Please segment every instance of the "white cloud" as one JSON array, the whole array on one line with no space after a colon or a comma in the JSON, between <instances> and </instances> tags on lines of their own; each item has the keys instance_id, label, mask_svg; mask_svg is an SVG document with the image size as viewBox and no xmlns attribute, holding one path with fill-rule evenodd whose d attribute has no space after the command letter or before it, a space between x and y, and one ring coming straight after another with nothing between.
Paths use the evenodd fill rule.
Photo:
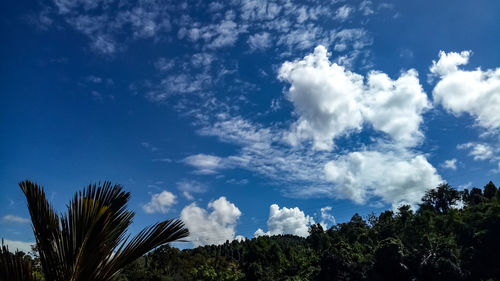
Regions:
<instances>
[{"instance_id":1,"label":"white cloud","mask_svg":"<svg viewBox=\"0 0 500 281\"><path fill-rule=\"evenodd\" d=\"M401 151L361 151L357 152L351 152L327 163L324 168L326 179L334 184L332 192L336 192L336 197L341 198L348 198L359 204L365 203L371 197L380 197L383 202L388 203L392 203L394 207L400 204L409 204L413 205L419 201L427 189L436 187L442 180L435 169L427 160L423 155L415 155L409 152Z\"/></svg>"},{"instance_id":2,"label":"white cloud","mask_svg":"<svg viewBox=\"0 0 500 281\"><path fill-rule=\"evenodd\" d=\"M271 37L269 33L267 32L262 32L260 33L254 34L250 36L247 42L249 45L251 50L264 50L270 47L272 42L271 41Z\"/></svg>"},{"instance_id":3,"label":"white cloud","mask_svg":"<svg viewBox=\"0 0 500 281\"><path fill-rule=\"evenodd\" d=\"M288 138L291 144L295 145L300 141L306 139L312 139L314 148L320 150L331 150L334 145L334 139L361 129L364 121L371 123L375 129L386 133L399 143L405 146L413 146L419 143L423 135L419 128L422 119L421 114L430 107L427 97L419 83L416 70L410 70L404 73L396 80L392 80L384 73L372 71L368 74L366 86L363 80L363 76L349 71L335 63L331 63L326 48L321 45L315 48L314 53L308 55L301 60L286 62L280 68L278 78L291 84L287 94L288 99L293 103L298 119L294 124Z\"/></svg>"},{"instance_id":4,"label":"white cloud","mask_svg":"<svg viewBox=\"0 0 500 281\"><path fill-rule=\"evenodd\" d=\"M163 58L164 57L160 58L154 63L155 68L160 71L167 71L172 69L175 65L175 61L171 59Z\"/></svg>"},{"instance_id":5,"label":"white cloud","mask_svg":"<svg viewBox=\"0 0 500 281\"><path fill-rule=\"evenodd\" d=\"M468 155L473 156L474 160L485 160L490 159L494 156L493 148L487 144L468 142L470 143L461 144L456 147L459 149L469 149L470 151Z\"/></svg>"},{"instance_id":6,"label":"white cloud","mask_svg":"<svg viewBox=\"0 0 500 281\"><path fill-rule=\"evenodd\" d=\"M169 211L170 207L176 203L176 196L170 192L166 191L162 191L161 193L153 194L151 198L151 201L144 205L143 206L143 210L148 213L156 213L158 212L162 213L166 213Z\"/></svg>"},{"instance_id":7,"label":"white cloud","mask_svg":"<svg viewBox=\"0 0 500 281\"><path fill-rule=\"evenodd\" d=\"M29 223L31 222L30 219L25 218L14 215L9 214L2 217L2 219L4 222L13 223Z\"/></svg>"},{"instance_id":8,"label":"white cloud","mask_svg":"<svg viewBox=\"0 0 500 281\"><path fill-rule=\"evenodd\" d=\"M458 66L467 64L471 53L467 50L460 53L453 52L447 53L440 51L438 62L434 61L430 71L434 74L439 76L440 78L433 91L434 99L436 103L440 103L446 110L456 115L467 113L474 117L478 125L484 128L496 130L500 129L500 88L500 68L492 69L483 71L479 68L471 71L461 70Z\"/></svg>"},{"instance_id":9,"label":"white cloud","mask_svg":"<svg viewBox=\"0 0 500 281\"><path fill-rule=\"evenodd\" d=\"M171 26L168 15L162 12L157 5L149 3L145 5L144 1L140 6L131 9L118 14L117 20L116 24L121 25L129 24L134 38L147 38L154 37L159 31L170 31Z\"/></svg>"},{"instance_id":10,"label":"white cloud","mask_svg":"<svg viewBox=\"0 0 500 281\"><path fill-rule=\"evenodd\" d=\"M372 1L368 0L365 0L360 3L359 9L363 14L363 15L367 16L373 14L374 12L372 8Z\"/></svg>"},{"instance_id":11,"label":"white cloud","mask_svg":"<svg viewBox=\"0 0 500 281\"><path fill-rule=\"evenodd\" d=\"M185 37L194 42L201 40L205 43L204 46L209 49L216 49L224 47L229 47L234 45L238 39L239 35L240 34L246 31L246 26L238 25L234 20L234 15L228 11L224 19L217 23L206 24L202 26L201 24L196 22L192 24L192 26L188 28L184 28L179 31L179 38L181 39Z\"/></svg>"},{"instance_id":12,"label":"white cloud","mask_svg":"<svg viewBox=\"0 0 500 281\"><path fill-rule=\"evenodd\" d=\"M371 123L375 129L389 134L395 141L406 146L413 146L419 143L423 137L423 133L418 129L423 120L422 115L430 106L427 97L419 83L418 75L415 70L410 70L405 72L396 80L390 79L387 74L379 72L369 72L367 86L364 97L362 111L367 121Z\"/></svg>"},{"instance_id":13,"label":"white cloud","mask_svg":"<svg viewBox=\"0 0 500 281\"><path fill-rule=\"evenodd\" d=\"M103 54L113 54L119 49L115 38L119 36L123 36L127 39L158 38L160 33L164 33L170 31L171 27L170 18L170 13L171 5L163 2L157 1L140 0L133 3L119 4L113 5L112 1L90 0L77 1L59 0L53 0L59 13L67 23L75 29L83 33L90 39L92 48L97 52Z\"/></svg>"},{"instance_id":14,"label":"white cloud","mask_svg":"<svg viewBox=\"0 0 500 281\"><path fill-rule=\"evenodd\" d=\"M334 18L338 20L343 21L347 20L353 10L352 8L347 5L345 5L341 7L336 11Z\"/></svg>"},{"instance_id":15,"label":"white cloud","mask_svg":"<svg viewBox=\"0 0 500 281\"><path fill-rule=\"evenodd\" d=\"M433 60L433 65L431 66L430 71L435 74L443 76L448 74L453 73L458 71L458 66L467 64L469 57L471 53L470 51L463 51L459 53L454 52L446 53L444 51L440 51L439 54L440 59L437 62Z\"/></svg>"},{"instance_id":16,"label":"white cloud","mask_svg":"<svg viewBox=\"0 0 500 281\"><path fill-rule=\"evenodd\" d=\"M193 66L198 68L202 67L206 67L210 65L213 61L215 59L213 55L208 53L195 53L191 58L191 63Z\"/></svg>"},{"instance_id":17,"label":"white cloud","mask_svg":"<svg viewBox=\"0 0 500 281\"><path fill-rule=\"evenodd\" d=\"M338 52L342 52L350 48L356 50L364 49L363 48L372 44L373 42L372 38L367 33L364 29L358 28L351 28L347 29L343 29L339 31L332 31L331 35L332 39L335 43L334 50Z\"/></svg>"},{"instance_id":18,"label":"white cloud","mask_svg":"<svg viewBox=\"0 0 500 281\"><path fill-rule=\"evenodd\" d=\"M212 77L205 73L189 74L183 73L175 74L169 75L164 78L160 81L158 85L153 86L151 90L146 94L146 98L154 102L163 102L173 95L178 94L186 94L190 93L199 92L211 85L212 81Z\"/></svg>"},{"instance_id":19,"label":"white cloud","mask_svg":"<svg viewBox=\"0 0 500 281\"><path fill-rule=\"evenodd\" d=\"M346 134L351 131L360 130L362 122L361 108L357 100L362 93L363 83L363 76L347 71L343 67L336 64L331 64L328 58L327 50L322 46L315 47L314 54L307 55L303 60L297 60L293 62L286 62L280 67L278 79L288 81L291 85L288 92L288 99L294 104L295 110L299 118L294 124L292 133L288 136L291 143L295 144L302 139L312 138L314 142L314 148L321 150L331 150L333 146L333 139L338 136Z\"/></svg>"},{"instance_id":20,"label":"white cloud","mask_svg":"<svg viewBox=\"0 0 500 281\"><path fill-rule=\"evenodd\" d=\"M117 48L116 43L110 36L106 35L97 35L93 40L92 44L92 48L96 51L103 54L112 54L115 52Z\"/></svg>"},{"instance_id":21,"label":"white cloud","mask_svg":"<svg viewBox=\"0 0 500 281\"><path fill-rule=\"evenodd\" d=\"M31 245L36 245L36 242L29 242L19 241L4 239L4 243L8 246L10 252L14 252L17 250L22 251L25 253L29 253L31 250Z\"/></svg>"},{"instance_id":22,"label":"white cloud","mask_svg":"<svg viewBox=\"0 0 500 281\"><path fill-rule=\"evenodd\" d=\"M183 180L179 182L177 182L177 187L182 193L184 197L189 200L193 200L194 198L195 197L191 194L199 193L203 193L207 190L206 186L199 182L192 180Z\"/></svg>"},{"instance_id":23,"label":"white cloud","mask_svg":"<svg viewBox=\"0 0 500 281\"><path fill-rule=\"evenodd\" d=\"M216 156L204 154L198 154L192 155L184 158L183 162L187 164L196 168L197 170L196 172L200 174L215 174L219 168L222 168L223 166L222 158Z\"/></svg>"},{"instance_id":24,"label":"white cloud","mask_svg":"<svg viewBox=\"0 0 500 281\"><path fill-rule=\"evenodd\" d=\"M237 242L242 242L246 240L246 237L245 237L241 235L237 235L234 240L239 241Z\"/></svg>"},{"instance_id":25,"label":"white cloud","mask_svg":"<svg viewBox=\"0 0 500 281\"><path fill-rule=\"evenodd\" d=\"M328 228L328 224L331 223L333 225L335 225L336 221L333 215L329 213L332 209L332 207L331 206L327 206L320 209L321 213L321 220L320 224L325 230Z\"/></svg>"},{"instance_id":26,"label":"white cloud","mask_svg":"<svg viewBox=\"0 0 500 281\"><path fill-rule=\"evenodd\" d=\"M442 167L448 169L455 170L457 169L456 162L457 164L457 159L453 158L454 159L447 160L446 159L442 165Z\"/></svg>"},{"instance_id":27,"label":"white cloud","mask_svg":"<svg viewBox=\"0 0 500 281\"><path fill-rule=\"evenodd\" d=\"M234 143L242 148L234 155L218 160L224 163L223 168L242 168L270 178L275 183L287 186L283 191L289 196L298 197L306 197L325 196L333 198L347 198L360 203L374 197L379 197L386 203L392 203L396 205L404 200L413 203L419 200L427 188L435 187L441 180L435 169L427 160L425 156L409 151L401 146L379 143L371 147L371 151L366 151L342 154L312 150L308 146L292 147L283 143L281 137L283 130L272 128L265 128L241 117L231 117L227 116L221 120L208 123L199 131L204 135L218 137L220 141ZM325 177L325 167L327 163L345 171L345 173L340 172L332 181L331 174ZM363 165L356 166L352 163L359 154L362 158ZM353 182L349 182L349 177L353 178Z\"/></svg>"},{"instance_id":28,"label":"white cloud","mask_svg":"<svg viewBox=\"0 0 500 281\"><path fill-rule=\"evenodd\" d=\"M181 213L181 219L189 230L190 232L189 240L196 246L215 244L222 244L227 240L231 241L235 239L235 226L241 214L240 210L232 203L228 201L225 197L220 197L220 198L209 203L207 209L203 209L197 206L194 202L183 209ZM208 210L212 210L209 214Z\"/></svg>"},{"instance_id":29,"label":"white cloud","mask_svg":"<svg viewBox=\"0 0 500 281\"><path fill-rule=\"evenodd\" d=\"M148 142L141 142L141 146L149 150L151 150L151 152L154 152L159 150L158 148L152 145Z\"/></svg>"},{"instance_id":30,"label":"white cloud","mask_svg":"<svg viewBox=\"0 0 500 281\"><path fill-rule=\"evenodd\" d=\"M280 209L277 204L272 204L270 207L269 217L267 222L268 232L264 232L262 229L258 229L254 234L255 238L256 237L264 235L268 235L291 234L299 236L306 237L309 235L308 230L310 225L315 223L314 222L313 218L304 214L298 207L292 208L288 208L284 207Z\"/></svg>"},{"instance_id":31,"label":"white cloud","mask_svg":"<svg viewBox=\"0 0 500 281\"><path fill-rule=\"evenodd\" d=\"M242 0L241 3L241 17L245 20L255 20L259 21L264 20L271 20L275 18L279 14L281 10L280 4L272 1L254 0Z\"/></svg>"},{"instance_id":32,"label":"white cloud","mask_svg":"<svg viewBox=\"0 0 500 281\"><path fill-rule=\"evenodd\" d=\"M286 46L290 50L296 49L301 50L309 49L310 48L317 44L327 44L331 41L327 33L321 28L312 24L308 24L303 26L302 25L295 29L281 35L278 40L276 44Z\"/></svg>"}]
</instances>

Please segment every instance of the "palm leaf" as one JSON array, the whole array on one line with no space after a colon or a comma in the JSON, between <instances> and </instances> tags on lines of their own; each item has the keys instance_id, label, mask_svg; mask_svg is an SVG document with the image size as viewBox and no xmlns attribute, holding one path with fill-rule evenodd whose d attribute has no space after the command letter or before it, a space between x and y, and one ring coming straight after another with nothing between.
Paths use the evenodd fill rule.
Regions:
<instances>
[{"instance_id":1,"label":"palm leaf","mask_svg":"<svg viewBox=\"0 0 500 281\"><path fill-rule=\"evenodd\" d=\"M125 236L127 228L132 222L134 213L127 210L127 203L130 197L130 193L124 192L122 186L109 183L89 185L84 191L76 193L68 206L68 212L60 218L55 213L45 198L43 189L28 181L20 183L21 189L25 193L33 222L33 229L36 237L43 269L47 280L62 281L109 281L114 279L126 265L151 250L163 244L187 237L189 233L180 220L176 219L167 220L146 228L129 241Z\"/></svg>"},{"instance_id":2,"label":"palm leaf","mask_svg":"<svg viewBox=\"0 0 500 281\"><path fill-rule=\"evenodd\" d=\"M103 280L113 280L125 266L151 250L161 245L181 239L189 235L189 231L184 227L184 223L177 219L170 219L146 228L144 229L132 239L128 242L124 242L117 251L103 268Z\"/></svg>"},{"instance_id":3,"label":"palm leaf","mask_svg":"<svg viewBox=\"0 0 500 281\"><path fill-rule=\"evenodd\" d=\"M58 216L46 199L43 188L27 180L19 184L26 197L29 211L31 218L33 231L35 236L40 255L40 259L46 280L61 281L66 281L65 279L67 270L64 266L64 258L61 254L58 243L61 235Z\"/></svg>"}]
</instances>

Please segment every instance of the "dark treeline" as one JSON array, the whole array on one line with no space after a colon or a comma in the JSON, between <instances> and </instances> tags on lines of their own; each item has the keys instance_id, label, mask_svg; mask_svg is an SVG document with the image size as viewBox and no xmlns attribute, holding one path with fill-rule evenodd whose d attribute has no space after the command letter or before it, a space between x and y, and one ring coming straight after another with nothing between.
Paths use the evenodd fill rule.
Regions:
<instances>
[{"instance_id":1,"label":"dark treeline","mask_svg":"<svg viewBox=\"0 0 500 281\"><path fill-rule=\"evenodd\" d=\"M402 206L396 212L386 211L377 216L373 215L363 218L356 213L349 222L338 224L325 231L319 224L310 226L310 235L306 238L289 235L265 236L241 242L233 241L217 246L208 246L184 250L163 246L138 259L124 270L117 280L124 281L155 280L426 280L500 280L500 190L491 181L482 189L474 188L460 192L445 184L428 191L422 199L422 203L415 213L407 206ZM463 207L457 208L457 203L463 203Z\"/></svg>"}]
</instances>

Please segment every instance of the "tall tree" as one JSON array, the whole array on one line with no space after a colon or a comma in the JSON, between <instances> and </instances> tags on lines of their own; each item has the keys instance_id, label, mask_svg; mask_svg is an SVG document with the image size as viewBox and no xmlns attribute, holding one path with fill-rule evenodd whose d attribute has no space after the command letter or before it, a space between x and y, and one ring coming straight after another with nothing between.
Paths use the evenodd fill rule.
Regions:
<instances>
[{"instance_id":1,"label":"tall tree","mask_svg":"<svg viewBox=\"0 0 500 281\"><path fill-rule=\"evenodd\" d=\"M428 190L422 199L423 203L422 205L427 206L432 208L436 211L441 214L446 214L453 205L459 201L460 197L460 193L447 184L440 184L437 188Z\"/></svg>"},{"instance_id":2,"label":"tall tree","mask_svg":"<svg viewBox=\"0 0 500 281\"><path fill-rule=\"evenodd\" d=\"M485 197L489 199L493 198L495 196L497 189L497 188L493 183L491 180L487 185L485 185L483 189L484 189L484 197Z\"/></svg>"}]
</instances>

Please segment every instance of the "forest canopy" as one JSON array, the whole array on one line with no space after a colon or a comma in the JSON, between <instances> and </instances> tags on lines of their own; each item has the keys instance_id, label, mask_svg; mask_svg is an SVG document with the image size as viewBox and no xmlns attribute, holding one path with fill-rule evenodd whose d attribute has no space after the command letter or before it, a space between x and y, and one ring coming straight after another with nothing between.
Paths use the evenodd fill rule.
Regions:
<instances>
[{"instance_id":1,"label":"forest canopy","mask_svg":"<svg viewBox=\"0 0 500 281\"><path fill-rule=\"evenodd\" d=\"M310 235L306 238L291 235L265 236L243 241L228 241L223 244L180 250L167 245L154 250L126 268L120 277L120 281L165 280L500 280L500 190L490 181L483 189L475 188L459 191L446 184L427 191L418 209L414 211L408 206L402 206L395 212L390 210L363 218L355 213L350 221L325 229L319 224L312 225L309 230Z\"/></svg>"}]
</instances>

